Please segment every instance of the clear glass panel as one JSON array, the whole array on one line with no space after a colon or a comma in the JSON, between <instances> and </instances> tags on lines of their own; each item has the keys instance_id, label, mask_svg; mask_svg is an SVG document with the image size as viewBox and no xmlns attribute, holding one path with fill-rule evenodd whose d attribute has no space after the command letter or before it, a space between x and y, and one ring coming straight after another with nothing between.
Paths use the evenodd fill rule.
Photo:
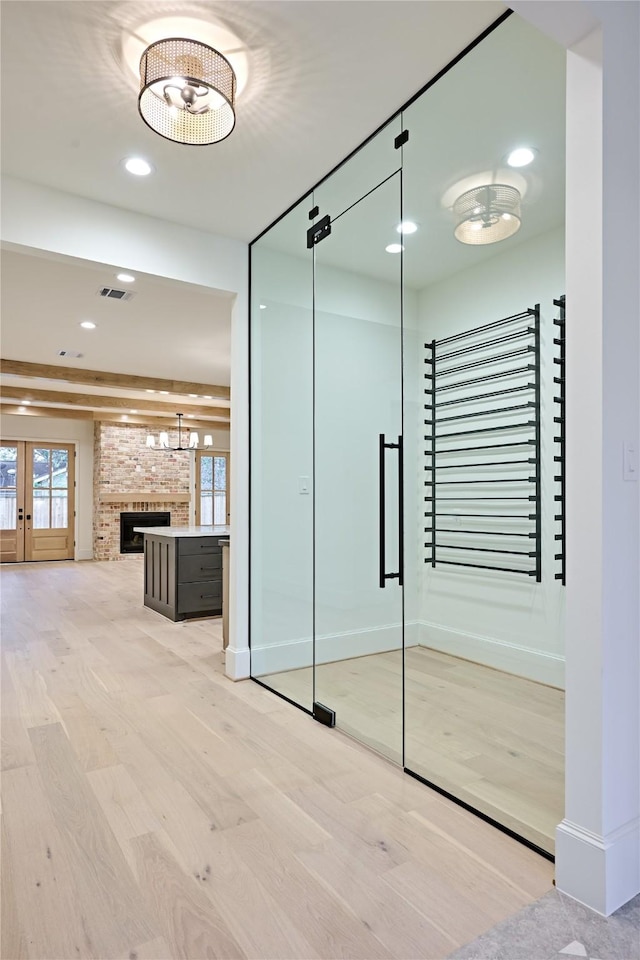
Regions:
<instances>
[{"instance_id":1,"label":"clear glass panel","mask_svg":"<svg viewBox=\"0 0 640 960\"><path fill-rule=\"evenodd\" d=\"M513 15L404 112L404 124L411 136L403 151L404 218L416 222L418 230L404 239L405 489L407 559L405 657L405 767L551 852L555 828L563 817L563 587L554 579L553 348L553 299L564 293L564 51ZM477 450L436 457L436 487L425 486L425 478L432 478L428 420L432 419L427 342L442 340L521 312L538 303L542 309L542 584L527 575L455 565L459 562L518 569L530 561L507 551L527 550L535 507L530 501L489 498L530 495L532 484L512 479L528 475L531 447L487 450L486 446L514 440L510 425L523 411L497 414L490 411L533 401L526 378L483 381L482 377L503 367L482 365L491 354L473 336L436 349L436 356L473 346L470 352L448 361L436 360L436 372L450 364L483 363L455 376L476 382L451 388L455 378L436 377L436 435L499 427L502 432L449 441L453 447ZM521 228L510 237L491 243L464 243L455 238L457 197L483 184L507 184L521 192ZM538 151L530 167L510 168L505 161L510 149L529 144ZM424 501L435 489L436 566L431 565L432 501ZM507 459L521 461L498 474L490 463ZM518 326L498 327L495 337L518 331ZM510 391L501 396L479 397L500 390Z\"/></svg>"},{"instance_id":2,"label":"clear glass panel","mask_svg":"<svg viewBox=\"0 0 640 960\"><path fill-rule=\"evenodd\" d=\"M402 432L401 373L401 255L386 252L385 245L398 239L396 227L400 219L400 174L396 174L358 202L359 170L366 169L369 148L375 159L383 149L377 141L365 148L354 167L350 209L332 223L332 234L315 246L315 629L315 699L336 712L336 725L396 762L402 762L402 588L399 582L399 437ZM397 575L380 586L380 500L385 504L384 571ZM382 450L386 487L383 495L380 482L380 434L396 447ZM396 125L378 137L392 152ZM331 180L315 194L322 212L326 207L320 195L333 190Z\"/></svg>"},{"instance_id":3,"label":"clear glass panel","mask_svg":"<svg viewBox=\"0 0 640 960\"><path fill-rule=\"evenodd\" d=\"M57 488L68 488L69 483L68 460L68 450L53 449L51 452L52 460L52 487Z\"/></svg>"},{"instance_id":4,"label":"clear glass panel","mask_svg":"<svg viewBox=\"0 0 640 960\"><path fill-rule=\"evenodd\" d=\"M17 447L8 445L0 445L0 529L7 530L15 530L17 525L17 512L16 508L17 502L16 494L17 472Z\"/></svg>"},{"instance_id":5,"label":"clear glass panel","mask_svg":"<svg viewBox=\"0 0 640 960\"><path fill-rule=\"evenodd\" d=\"M17 511L16 509L17 499L15 490L5 489L0 489L0 529L7 530L15 530L17 523Z\"/></svg>"},{"instance_id":6,"label":"clear glass panel","mask_svg":"<svg viewBox=\"0 0 640 960\"><path fill-rule=\"evenodd\" d=\"M51 503L50 490L33 489L33 511L32 524L34 529L47 529L51 527Z\"/></svg>"},{"instance_id":7,"label":"clear glass panel","mask_svg":"<svg viewBox=\"0 0 640 960\"><path fill-rule=\"evenodd\" d=\"M214 523L217 525L226 525L227 521L227 514L226 503L227 499L225 491L216 491L214 494L213 504L214 502Z\"/></svg>"},{"instance_id":8,"label":"clear glass panel","mask_svg":"<svg viewBox=\"0 0 640 960\"><path fill-rule=\"evenodd\" d=\"M312 199L304 200L252 246L251 299L251 660L252 675L309 710L313 700L313 499L313 366L312 257L305 245Z\"/></svg>"},{"instance_id":9,"label":"clear glass panel","mask_svg":"<svg viewBox=\"0 0 640 960\"><path fill-rule=\"evenodd\" d=\"M51 505L51 528L59 529L68 527L68 496L66 491L53 490L52 492Z\"/></svg>"},{"instance_id":10,"label":"clear glass panel","mask_svg":"<svg viewBox=\"0 0 640 960\"><path fill-rule=\"evenodd\" d=\"M200 500L200 519L201 525L209 525L213 524L213 496L212 492L202 492Z\"/></svg>"},{"instance_id":11,"label":"clear glass panel","mask_svg":"<svg viewBox=\"0 0 640 960\"><path fill-rule=\"evenodd\" d=\"M200 458L200 480L201 490L213 490L213 457L201 455Z\"/></svg>"},{"instance_id":12,"label":"clear glass panel","mask_svg":"<svg viewBox=\"0 0 640 960\"><path fill-rule=\"evenodd\" d=\"M226 469L227 461L226 457L214 457L213 484L215 490L220 491L226 491L227 487L227 482Z\"/></svg>"},{"instance_id":13,"label":"clear glass panel","mask_svg":"<svg viewBox=\"0 0 640 960\"><path fill-rule=\"evenodd\" d=\"M33 483L34 489L50 487L51 481L51 451L46 448L33 448L32 463Z\"/></svg>"}]
</instances>

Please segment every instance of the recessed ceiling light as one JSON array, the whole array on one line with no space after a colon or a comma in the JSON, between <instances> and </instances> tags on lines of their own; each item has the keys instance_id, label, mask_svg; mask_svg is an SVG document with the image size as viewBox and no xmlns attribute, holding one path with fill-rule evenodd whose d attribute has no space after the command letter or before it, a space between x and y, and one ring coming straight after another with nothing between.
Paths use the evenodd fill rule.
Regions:
<instances>
[{"instance_id":1,"label":"recessed ceiling light","mask_svg":"<svg viewBox=\"0 0 640 960\"><path fill-rule=\"evenodd\" d=\"M85 329L94 329L96 328L96 324L94 322L90 321L82 321L80 324L81 327Z\"/></svg>"},{"instance_id":2,"label":"recessed ceiling light","mask_svg":"<svg viewBox=\"0 0 640 960\"><path fill-rule=\"evenodd\" d=\"M117 278L120 282L125 283L134 283L136 278L133 275L125 273L117 273Z\"/></svg>"},{"instance_id":3,"label":"recessed ceiling light","mask_svg":"<svg viewBox=\"0 0 640 960\"><path fill-rule=\"evenodd\" d=\"M260 309L263 310L267 308L265 304L260 304Z\"/></svg>"},{"instance_id":4,"label":"recessed ceiling light","mask_svg":"<svg viewBox=\"0 0 640 960\"><path fill-rule=\"evenodd\" d=\"M385 251L393 254L402 252L404 249L404 245L397 243L391 243L385 247Z\"/></svg>"},{"instance_id":5,"label":"recessed ceiling light","mask_svg":"<svg viewBox=\"0 0 640 960\"><path fill-rule=\"evenodd\" d=\"M417 224L412 221L408 220L406 221L402 221L396 228L397 232L403 235L408 235L412 234L416 232L418 228Z\"/></svg>"},{"instance_id":6,"label":"recessed ceiling light","mask_svg":"<svg viewBox=\"0 0 640 960\"><path fill-rule=\"evenodd\" d=\"M507 163L509 166L519 168L529 164L535 159L535 152L531 148L525 147L519 147L510 152L507 158Z\"/></svg>"},{"instance_id":7,"label":"recessed ceiling light","mask_svg":"<svg viewBox=\"0 0 640 960\"><path fill-rule=\"evenodd\" d=\"M210 400L214 398L213 397L209 395L204 395L204 397L202 398Z\"/></svg>"},{"instance_id":8,"label":"recessed ceiling light","mask_svg":"<svg viewBox=\"0 0 640 960\"><path fill-rule=\"evenodd\" d=\"M195 415L191 414L187 415L188 418L193 419Z\"/></svg>"},{"instance_id":9,"label":"recessed ceiling light","mask_svg":"<svg viewBox=\"0 0 640 960\"><path fill-rule=\"evenodd\" d=\"M156 391L153 389L151 389L147 388L145 392L151 393L155 393Z\"/></svg>"},{"instance_id":10,"label":"recessed ceiling light","mask_svg":"<svg viewBox=\"0 0 640 960\"><path fill-rule=\"evenodd\" d=\"M122 414L121 419L125 421L128 420L128 415L123 415Z\"/></svg>"},{"instance_id":11,"label":"recessed ceiling light","mask_svg":"<svg viewBox=\"0 0 640 960\"><path fill-rule=\"evenodd\" d=\"M25 405L30 405L31 403L31 401L29 400L24 400L21 402Z\"/></svg>"},{"instance_id":12,"label":"recessed ceiling light","mask_svg":"<svg viewBox=\"0 0 640 960\"><path fill-rule=\"evenodd\" d=\"M189 394L188 396L191 398L196 398L199 396L195 394Z\"/></svg>"},{"instance_id":13,"label":"recessed ceiling light","mask_svg":"<svg viewBox=\"0 0 640 960\"><path fill-rule=\"evenodd\" d=\"M169 393L170 392L166 390L162 390L158 392L163 395L168 395Z\"/></svg>"},{"instance_id":14,"label":"recessed ceiling light","mask_svg":"<svg viewBox=\"0 0 640 960\"><path fill-rule=\"evenodd\" d=\"M131 409L130 412L132 414L137 414L138 412L138 410L136 409Z\"/></svg>"},{"instance_id":15,"label":"recessed ceiling light","mask_svg":"<svg viewBox=\"0 0 640 960\"><path fill-rule=\"evenodd\" d=\"M19 413L23 413L26 412L26 407L24 406L18 406L17 410Z\"/></svg>"},{"instance_id":16,"label":"recessed ceiling light","mask_svg":"<svg viewBox=\"0 0 640 960\"><path fill-rule=\"evenodd\" d=\"M150 163L142 158L136 157L126 158L124 162L125 169L130 173L137 176L145 176L150 174L154 168Z\"/></svg>"}]
</instances>

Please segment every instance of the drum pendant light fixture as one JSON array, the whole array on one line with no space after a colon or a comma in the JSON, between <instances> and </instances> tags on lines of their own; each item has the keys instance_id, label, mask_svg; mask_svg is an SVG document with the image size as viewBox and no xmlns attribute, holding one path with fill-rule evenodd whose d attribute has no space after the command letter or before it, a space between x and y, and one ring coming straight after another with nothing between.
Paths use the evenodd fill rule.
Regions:
<instances>
[{"instance_id":1,"label":"drum pendant light fixture","mask_svg":"<svg viewBox=\"0 0 640 960\"><path fill-rule=\"evenodd\" d=\"M462 243L474 245L491 244L508 238L517 232L521 225L521 194L515 187L504 184L488 184L466 191L457 198L453 205L453 212L457 222L454 235Z\"/></svg>"},{"instance_id":2,"label":"drum pendant light fixture","mask_svg":"<svg viewBox=\"0 0 640 960\"><path fill-rule=\"evenodd\" d=\"M198 41L179 38L157 40L146 48L140 59L140 88L138 106L141 117L150 128L168 140L189 145L207 145L219 142L231 133L235 124L236 75L227 58L213 48Z\"/></svg>"}]
</instances>

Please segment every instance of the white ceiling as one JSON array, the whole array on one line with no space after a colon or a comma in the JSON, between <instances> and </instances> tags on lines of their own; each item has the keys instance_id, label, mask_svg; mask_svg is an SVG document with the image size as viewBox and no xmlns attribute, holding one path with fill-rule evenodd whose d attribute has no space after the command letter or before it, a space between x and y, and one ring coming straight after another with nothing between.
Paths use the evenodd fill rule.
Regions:
<instances>
[{"instance_id":1,"label":"white ceiling","mask_svg":"<svg viewBox=\"0 0 640 960\"><path fill-rule=\"evenodd\" d=\"M507 8L498 0L408 0L223 0L208 2L2 0L2 172L102 202L248 242L335 165ZM133 286L137 296L126 304L98 300L97 287L115 284L112 267L82 261L46 258L11 250L3 252L2 355L13 359L66 364L54 355L60 347L81 350L83 357L71 363L85 368L223 384L229 384L230 300L210 290L141 275ZM249 81L237 103L237 126L222 144L196 148L171 143L150 132L137 113L137 88L120 57L122 35L136 30L143 20L167 14L195 16L228 26L249 50ZM499 135L466 138L464 129L448 128L446 102L433 97L434 122L440 125L428 178L428 204L438 203L447 186L470 172L496 167L499 144L521 136L520 119L531 117L542 158L537 186L550 201L546 212L531 205L537 191L530 193L526 236L547 228L562 206L560 147L562 136L558 103L551 111L557 67L538 50L509 85L499 81L491 115L499 124ZM448 234L423 261L433 270L452 271L450 225L440 208L437 219ZM142 154L157 168L149 178L130 177L121 166L123 157ZM484 67L488 78L505 76L489 56ZM99 324L95 331L85 332L77 324L87 317ZM435 223L427 206L415 215L418 220ZM460 257L460 245L453 242L454 257ZM91 391L65 384L64 390Z\"/></svg>"},{"instance_id":2,"label":"white ceiling","mask_svg":"<svg viewBox=\"0 0 640 960\"><path fill-rule=\"evenodd\" d=\"M7 358L86 369L221 385L229 385L230 357L230 332L229 315L231 296L211 289L137 273L135 283L123 284L116 279L116 271L106 266L70 258L62 259L40 258L5 249L2 258L2 287L0 299L2 318L2 355ZM133 295L128 302L99 297L98 292L104 286L125 290ZM57 356L59 349L79 351L83 356L71 360ZM78 325L84 320L94 321L96 329L86 330Z\"/></svg>"},{"instance_id":3,"label":"white ceiling","mask_svg":"<svg viewBox=\"0 0 640 960\"><path fill-rule=\"evenodd\" d=\"M216 0L209 2L78 0L2 0L2 165L5 173L99 201L239 239L249 241L342 158L506 9L498 0L427 2L423 0ZM248 84L238 99L236 129L225 142L207 147L187 147L166 141L148 129L137 113L137 85L119 56L123 31L134 32L147 18L178 13L223 23L248 47L250 70ZM140 154L155 164L154 176L134 178L122 170L121 159Z\"/></svg>"}]
</instances>

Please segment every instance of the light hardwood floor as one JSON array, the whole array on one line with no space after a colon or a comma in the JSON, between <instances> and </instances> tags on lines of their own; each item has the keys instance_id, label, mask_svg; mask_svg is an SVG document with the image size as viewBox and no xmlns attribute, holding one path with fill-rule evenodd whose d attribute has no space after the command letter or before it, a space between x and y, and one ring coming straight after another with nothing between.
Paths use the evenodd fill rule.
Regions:
<instances>
[{"instance_id":1,"label":"light hardwood floor","mask_svg":"<svg viewBox=\"0 0 640 960\"><path fill-rule=\"evenodd\" d=\"M564 691L423 647L407 648L404 666L405 700L405 766L490 817L553 854L555 829L564 816ZM402 735L402 651L393 651L316 666L316 698L336 711L338 724L347 732L401 763ZM295 701L307 706L313 684L310 667L263 677L264 682Z\"/></svg>"},{"instance_id":2,"label":"light hardwood floor","mask_svg":"<svg viewBox=\"0 0 640 960\"><path fill-rule=\"evenodd\" d=\"M223 676L220 620L173 624L142 606L142 567L137 558L121 562L9 565L2 567L2 960L93 958L160 960L167 958L442 958L552 888L552 864L424 787L338 732L330 731L250 681L234 685Z\"/></svg>"}]
</instances>

